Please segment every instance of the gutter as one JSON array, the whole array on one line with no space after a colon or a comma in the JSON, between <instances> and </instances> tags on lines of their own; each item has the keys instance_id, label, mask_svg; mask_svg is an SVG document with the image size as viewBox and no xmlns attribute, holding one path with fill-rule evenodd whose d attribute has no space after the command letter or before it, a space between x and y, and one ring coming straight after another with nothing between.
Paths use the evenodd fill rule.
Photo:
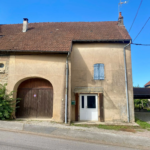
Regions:
<instances>
[{"instance_id":1,"label":"gutter","mask_svg":"<svg viewBox=\"0 0 150 150\"><path fill-rule=\"evenodd\" d=\"M54 51L41 50L0 50L0 52L8 52L6 53L11 52L26 52L24 53L28 52L31 53L31 52L44 53L68 53L68 51L56 51L52 50Z\"/></svg>"},{"instance_id":2,"label":"gutter","mask_svg":"<svg viewBox=\"0 0 150 150\"><path fill-rule=\"evenodd\" d=\"M65 97L65 124L67 124L68 120L67 121L68 115L68 70L69 72L68 63L68 58L70 54L69 51L66 59L66 84Z\"/></svg>"},{"instance_id":3,"label":"gutter","mask_svg":"<svg viewBox=\"0 0 150 150\"><path fill-rule=\"evenodd\" d=\"M73 44L74 42L81 43L96 43L94 42L99 43L126 43L130 42L131 39L100 39L98 40L72 40Z\"/></svg>"},{"instance_id":4,"label":"gutter","mask_svg":"<svg viewBox=\"0 0 150 150\"><path fill-rule=\"evenodd\" d=\"M129 103L128 89L128 82L127 77L127 73L126 60L126 50L125 52L126 47L130 45L131 44L131 40L130 39L130 43L125 46L124 47L124 59L125 73L125 85L126 93L127 107L127 112L128 124L130 121L130 116Z\"/></svg>"}]
</instances>

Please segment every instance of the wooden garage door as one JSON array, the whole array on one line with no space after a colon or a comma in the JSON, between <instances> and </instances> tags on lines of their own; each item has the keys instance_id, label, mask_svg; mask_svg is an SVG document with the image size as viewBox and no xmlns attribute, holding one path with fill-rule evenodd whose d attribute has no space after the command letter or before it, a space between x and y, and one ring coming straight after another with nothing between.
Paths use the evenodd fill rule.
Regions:
<instances>
[{"instance_id":1,"label":"wooden garage door","mask_svg":"<svg viewBox=\"0 0 150 150\"><path fill-rule=\"evenodd\" d=\"M17 97L22 99L21 100L20 103L18 103L19 108L17 108L16 113L16 117L21 118L50 118L52 117L53 109L53 89L51 83L44 79L36 78L34 79L30 79L23 82L22 82L18 88Z\"/></svg>"}]
</instances>

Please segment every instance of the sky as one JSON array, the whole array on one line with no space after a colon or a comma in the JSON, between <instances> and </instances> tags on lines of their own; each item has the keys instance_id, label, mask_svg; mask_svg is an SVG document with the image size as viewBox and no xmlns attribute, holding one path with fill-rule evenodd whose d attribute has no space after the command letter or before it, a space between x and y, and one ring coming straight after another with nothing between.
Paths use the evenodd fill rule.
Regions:
<instances>
[{"instance_id":1,"label":"sky","mask_svg":"<svg viewBox=\"0 0 150 150\"><path fill-rule=\"evenodd\" d=\"M22 23L24 18L29 18L29 23L38 22L82 22L103 21L118 21L118 4L121 0L28 0L24 1L16 0L15 1L9 0L6 1L1 1L0 6L0 24L15 24ZM150 79L150 46L140 46L132 45L131 47L132 63L132 67L133 85L143 87ZM149 8L150 4L150 0L143 0L142 4L139 10L137 17L129 34L133 41L136 36L142 28L147 20L150 16L150 10ZM142 0L125 0L128 2L120 7L120 11L121 11L124 18L124 24L128 32L130 28L136 14L139 6ZM135 43L150 44L150 19L149 21L134 42ZM121 1L124 2L124 0Z\"/></svg>"}]
</instances>

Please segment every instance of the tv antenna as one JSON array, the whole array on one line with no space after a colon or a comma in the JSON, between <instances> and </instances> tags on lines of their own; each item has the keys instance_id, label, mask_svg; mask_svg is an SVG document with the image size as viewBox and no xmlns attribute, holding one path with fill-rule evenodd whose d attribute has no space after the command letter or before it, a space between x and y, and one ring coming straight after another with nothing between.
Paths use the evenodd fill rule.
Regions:
<instances>
[{"instance_id":1,"label":"tv antenna","mask_svg":"<svg viewBox=\"0 0 150 150\"><path fill-rule=\"evenodd\" d=\"M124 4L127 4L129 1L130 0L122 2L121 0L120 1L118 5L118 15L120 11L120 7Z\"/></svg>"}]
</instances>

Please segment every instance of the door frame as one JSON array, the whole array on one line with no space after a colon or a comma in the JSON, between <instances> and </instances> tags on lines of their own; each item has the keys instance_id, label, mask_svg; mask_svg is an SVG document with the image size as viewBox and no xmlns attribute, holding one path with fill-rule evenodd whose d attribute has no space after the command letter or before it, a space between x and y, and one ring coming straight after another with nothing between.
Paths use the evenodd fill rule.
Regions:
<instances>
[{"instance_id":1,"label":"door frame","mask_svg":"<svg viewBox=\"0 0 150 150\"><path fill-rule=\"evenodd\" d=\"M98 94L80 94L79 100L80 108L79 106L80 112L79 117L80 115L80 121L85 121L83 120L81 120L81 108L82 110L81 105L82 101L81 103L82 96L87 96L85 97L90 96L95 96L96 100L95 98L96 102L96 106L95 110L96 108L97 118L96 116L97 120L94 121L98 121ZM85 112L86 110L86 108L88 112L89 111L93 109L91 108L88 109L85 107ZM84 103L87 103L85 100L84 98ZM86 121L91 121L93 120L84 120ZM87 99L86 98L86 100L87 100Z\"/></svg>"},{"instance_id":2,"label":"door frame","mask_svg":"<svg viewBox=\"0 0 150 150\"><path fill-rule=\"evenodd\" d=\"M104 106L103 93L79 93L75 93L75 103L76 101L75 108L75 121L79 121L80 119L80 96L81 94L83 95L86 94L84 95L89 94L97 94L97 98L98 110L98 121L100 122L104 122Z\"/></svg>"}]
</instances>

